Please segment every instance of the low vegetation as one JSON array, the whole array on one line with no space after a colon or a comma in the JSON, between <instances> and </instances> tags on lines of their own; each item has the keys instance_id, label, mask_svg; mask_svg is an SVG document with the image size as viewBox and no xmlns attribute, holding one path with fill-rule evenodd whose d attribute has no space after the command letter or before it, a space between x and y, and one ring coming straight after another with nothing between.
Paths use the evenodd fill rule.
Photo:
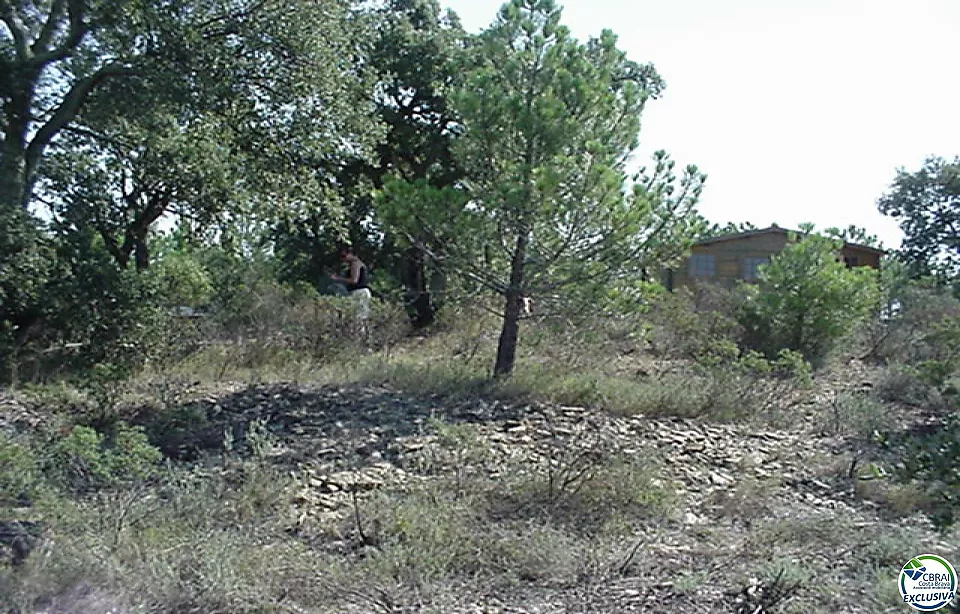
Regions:
<instances>
[{"instance_id":1,"label":"low vegetation","mask_svg":"<svg viewBox=\"0 0 960 614\"><path fill-rule=\"evenodd\" d=\"M959 161L931 158L917 174L901 171L879 208L902 222L908 240L878 271L839 263L839 242L806 228L747 285L666 290L656 282L664 268L681 266L695 241L718 232L695 210L708 177L692 163L681 168L662 150L636 176L628 173L645 109L667 86L653 65L628 59L612 31L577 41L552 0L509 0L482 33L470 34L434 0L254 0L115 3L75 0L0 4L0 126L0 611L15 614L119 613L582 612L651 611L768 614L886 611L901 607L894 579L905 560L931 550L960 562L960 312L956 224ZM357 256L374 300L369 317L334 290ZM868 243L863 229L830 234Z\"/></svg>"},{"instance_id":2,"label":"low vegetation","mask_svg":"<svg viewBox=\"0 0 960 614\"><path fill-rule=\"evenodd\" d=\"M0 438L4 609L21 612L78 607L148 608L153 611L255 612L275 607L324 611L383 611L414 606L424 611L456 611L491 589L505 601L562 599L600 609L645 594L683 608L706 599L729 611L824 612L843 605L845 591L864 591L873 608L886 607L895 596L884 588L921 540L948 539L957 513L956 448L957 376L951 331L958 302L933 288L908 284L895 312L875 321L863 316L822 349L817 370L791 347L768 356L751 349L743 304L756 298L717 288L671 294L653 291L631 311L566 327L554 319L534 320L512 379L490 379L488 362L496 350L495 326L477 306L447 308L432 335L410 335L403 312L382 304L362 328L346 314L350 303L278 289L266 290L271 308L230 316L160 320L181 330L143 365L99 363L82 377L25 386L7 394ZM716 553L697 563L678 555L686 539L718 544ZM646 576L654 557L675 561L678 571L665 586ZM844 561L845 571L826 586L813 580L825 558ZM780 552L766 567L750 566L771 544ZM846 535L864 530L864 542L853 548Z\"/></svg>"}]
</instances>

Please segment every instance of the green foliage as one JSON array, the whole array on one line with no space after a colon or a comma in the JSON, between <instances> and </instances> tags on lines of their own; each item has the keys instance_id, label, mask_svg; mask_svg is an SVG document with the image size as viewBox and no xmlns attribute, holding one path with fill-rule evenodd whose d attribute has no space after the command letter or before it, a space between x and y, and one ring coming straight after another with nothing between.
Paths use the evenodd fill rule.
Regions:
<instances>
[{"instance_id":1,"label":"green foliage","mask_svg":"<svg viewBox=\"0 0 960 614\"><path fill-rule=\"evenodd\" d=\"M878 440L883 432L889 430L890 424L888 407L874 397L863 394L845 392L837 395L832 401L829 419L830 423L829 427L835 434L852 436L858 445L862 447L866 444Z\"/></svg>"},{"instance_id":2,"label":"green foliage","mask_svg":"<svg viewBox=\"0 0 960 614\"><path fill-rule=\"evenodd\" d=\"M151 257L148 242L150 228L163 215L174 212L201 222L213 221L233 196L237 183L231 172L236 165L229 147L232 136L229 126L212 119L199 120L188 128L181 127L174 116L151 116L138 106L134 118L110 119L111 124L92 128L105 135L88 143L74 136L70 148L51 156L45 168L47 180L44 188L58 194L54 211L58 218L82 231L91 229L96 231L118 266L124 268L135 261L138 270L149 268Z\"/></svg>"},{"instance_id":3,"label":"green foliage","mask_svg":"<svg viewBox=\"0 0 960 614\"><path fill-rule=\"evenodd\" d=\"M58 476L63 486L72 491L82 493L94 490L132 484L149 478L155 474L162 456L161 452L150 444L142 428L129 426L122 422L117 422L109 437L87 426L74 426L66 436L53 444L50 462L50 471Z\"/></svg>"},{"instance_id":4,"label":"green foliage","mask_svg":"<svg viewBox=\"0 0 960 614\"><path fill-rule=\"evenodd\" d=\"M883 249L877 236L869 234L867 230L861 227L854 225L849 225L846 229L833 228L829 228L825 231L825 235L830 237L835 238L847 243L862 245L879 249Z\"/></svg>"},{"instance_id":5,"label":"green foliage","mask_svg":"<svg viewBox=\"0 0 960 614\"><path fill-rule=\"evenodd\" d=\"M920 342L933 349L932 355L919 362L917 368L922 379L929 384L937 388L943 388L949 379L960 370L960 319L952 318L939 322L930 328Z\"/></svg>"},{"instance_id":6,"label":"green foliage","mask_svg":"<svg viewBox=\"0 0 960 614\"><path fill-rule=\"evenodd\" d=\"M131 372L128 366L109 363L97 363L91 367L79 382L79 388L86 391L94 403L94 422L103 425L110 425L115 419L115 410L122 392L122 382L130 376Z\"/></svg>"},{"instance_id":7,"label":"green foliage","mask_svg":"<svg viewBox=\"0 0 960 614\"><path fill-rule=\"evenodd\" d=\"M725 235L744 233L759 230L756 226L750 222L743 222L739 223L729 222L723 225L715 223L708 227L704 228L698 236L698 240L704 240Z\"/></svg>"},{"instance_id":8,"label":"green foliage","mask_svg":"<svg viewBox=\"0 0 960 614\"><path fill-rule=\"evenodd\" d=\"M880 199L878 205L881 212L898 220L905 236L900 253L914 276L935 276L942 282L955 283L960 274L960 158L956 158L951 162L939 157L929 157L924 163L920 170L912 173L900 168L890 191Z\"/></svg>"},{"instance_id":9,"label":"green foliage","mask_svg":"<svg viewBox=\"0 0 960 614\"><path fill-rule=\"evenodd\" d=\"M837 257L840 247L839 241L808 233L802 240L793 242L772 258L770 264L760 268L760 282L754 286L745 284L741 289L746 295L740 318L746 332L745 338L748 346L774 357L782 348L798 351L811 361L821 360L835 342L860 321L875 314L880 299L875 270L864 267L848 269Z\"/></svg>"},{"instance_id":10,"label":"green foliage","mask_svg":"<svg viewBox=\"0 0 960 614\"><path fill-rule=\"evenodd\" d=\"M360 171L368 186L355 178L344 181L350 185L358 184L357 195L350 198L353 218L352 235L369 235L369 229L361 231L359 221L373 213L385 234L383 242L372 240L379 248L374 254L375 259L401 283L414 325L421 328L433 324L445 298L437 283L445 281L446 272L443 260L444 244L457 239L457 235L440 230L437 237L424 232L414 219L418 214L409 200L400 208L391 208L390 199L370 198L371 188L382 188L398 179L441 190L453 186L464 174L453 154L452 145L459 131L449 95L459 76L458 57L467 37L453 13L444 16L437 0L390 0L376 16L377 32L370 60L379 74L377 112L387 129L384 141L377 148L378 159L374 163L363 165ZM357 170L351 168L350 175L357 176Z\"/></svg>"},{"instance_id":11,"label":"green foliage","mask_svg":"<svg viewBox=\"0 0 960 614\"><path fill-rule=\"evenodd\" d=\"M0 432L0 510L9 507L18 507L30 504L42 488L42 477L40 465L30 448Z\"/></svg>"},{"instance_id":12,"label":"green foliage","mask_svg":"<svg viewBox=\"0 0 960 614\"><path fill-rule=\"evenodd\" d=\"M460 224L470 223L464 212L469 196L461 190L448 186L439 187L432 185L427 179L405 180L395 177L386 177L382 189L377 194L378 211L386 227L412 244L424 244L439 257L445 256L447 250L454 247L446 242L456 236L461 230Z\"/></svg>"},{"instance_id":13,"label":"green foliage","mask_svg":"<svg viewBox=\"0 0 960 614\"><path fill-rule=\"evenodd\" d=\"M901 477L910 480L919 480L937 503L930 511L931 519L941 528L945 530L954 524L960 511L960 413L954 413L943 420L932 433L926 435L908 436L897 443L903 446L902 457Z\"/></svg>"},{"instance_id":14,"label":"green foliage","mask_svg":"<svg viewBox=\"0 0 960 614\"><path fill-rule=\"evenodd\" d=\"M21 353L40 335L39 326L50 307L44 299L44 289L50 278L54 269L51 245L41 233L36 220L19 207L9 206L0 198L0 384L18 381Z\"/></svg>"},{"instance_id":15,"label":"green foliage","mask_svg":"<svg viewBox=\"0 0 960 614\"><path fill-rule=\"evenodd\" d=\"M47 239L52 267L38 290L39 304L10 318L13 323L32 314L30 323L9 329L14 344L18 380L35 381L66 372L81 370L98 363L107 363L134 369L148 360L163 339L164 313L155 304L156 288L151 279L138 275L135 271L119 269L111 260L98 237L90 231L65 231Z\"/></svg>"},{"instance_id":16,"label":"green foliage","mask_svg":"<svg viewBox=\"0 0 960 614\"><path fill-rule=\"evenodd\" d=\"M637 144L640 115L648 100L659 95L664 84L652 66L628 61L609 30L583 44L575 40L561 21L560 10L550 0L515 0L503 6L497 21L464 53L463 76L452 98L463 128L453 152L466 176L456 189L438 189L423 183L391 184L385 192L386 209L398 212L407 234L435 239L455 235L458 240L444 244L444 262L477 288L504 298L502 341L494 372L501 375L511 373L515 359L522 297L535 297L546 310L551 302L572 301L590 305L622 277L642 278L644 269L679 257L701 222L689 214L698 199L705 178L695 166L688 167L678 183L673 163L663 151L656 154L654 169L644 169L625 193L627 159Z\"/></svg>"},{"instance_id":17,"label":"green foliage","mask_svg":"<svg viewBox=\"0 0 960 614\"><path fill-rule=\"evenodd\" d=\"M373 117L367 57L370 21L367 14L337 0L215 3L187 0L165 4L139 3L120 5L97 1L9 5L0 33L0 97L7 101L0 112L5 136L0 153L0 365L0 382L43 378L58 368L76 369L100 362L141 364L166 326L154 308L159 304L197 305L212 299L204 271L190 258L169 258L158 274L135 280L125 269L147 270L152 262L153 225L164 215L176 215L203 239L228 239L237 221L255 218L261 224L323 210L333 215L340 209L330 178L341 159L366 157L382 131ZM51 228L44 228L27 211L40 197Z\"/></svg>"},{"instance_id":18,"label":"green foliage","mask_svg":"<svg viewBox=\"0 0 960 614\"><path fill-rule=\"evenodd\" d=\"M719 365L738 358L741 351L738 344L743 334L743 328L736 318L740 300L737 293L717 285L705 284L692 289L682 288L675 292L665 292L654 299L650 317L652 328L649 336L651 349L659 355L671 358L691 359L703 365Z\"/></svg>"},{"instance_id":19,"label":"green foliage","mask_svg":"<svg viewBox=\"0 0 960 614\"><path fill-rule=\"evenodd\" d=\"M776 377L796 380L800 384L812 384L812 374L811 367L802 354L796 351L788 349L782 349L773 361L768 359L758 352L748 351L741 357L735 366L745 373L767 377Z\"/></svg>"},{"instance_id":20,"label":"green foliage","mask_svg":"<svg viewBox=\"0 0 960 614\"><path fill-rule=\"evenodd\" d=\"M960 371L960 302L948 290L929 280L913 281L894 276L886 285L887 305L880 319L868 326L866 333L867 351L864 356L887 366L886 376L879 382L878 391L885 399L913 405L949 406L950 398L957 394L953 379Z\"/></svg>"},{"instance_id":21,"label":"green foliage","mask_svg":"<svg viewBox=\"0 0 960 614\"><path fill-rule=\"evenodd\" d=\"M916 367L900 364L895 364L881 372L875 387L876 394L881 400L892 403L898 403L917 408L925 407L936 408L944 406L944 397L928 383L923 380Z\"/></svg>"},{"instance_id":22,"label":"green foliage","mask_svg":"<svg viewBox=\"0 0 960 614\"><path fill-rule=\"evenodd\" d=\"M915 364L924 360L950 360L956 351L955 336L955 324L960 318L960 301L944 290L932 283L896 280L887 292L887 301L889 305L877 331L871 355L888 363Z\"/></svg>"},{"instance_id":23,"label":"green foliage","mask_svg":"<svg viewBox=\"0 0 960 614\"><path fill-rule=\"evenodd\" d=\"M700 398L685 415L708 416L718 420L753 419L776 422L783 421L790 423L795 417L783 410L794 405L800 393L812 384L811 367L799 353L783 349L774 360L769 359L757 352L749 351L738 358L704 368L699 375L676 376L677 395Z\"/></svg>"},{"instance_id":24,"label":"green foliage","mask_svg":"<svg viewBox=\"0 0 960 614\"><path fill-rule=\"evenodd\" d=\"M186 306L196 308L208 306L212 300L214 291L212 276L199 255L186 245L166 247L161 240L161 249L159 256L149 274L155 278L160 300L167 306Z\"/></svg>"}]
</instances>

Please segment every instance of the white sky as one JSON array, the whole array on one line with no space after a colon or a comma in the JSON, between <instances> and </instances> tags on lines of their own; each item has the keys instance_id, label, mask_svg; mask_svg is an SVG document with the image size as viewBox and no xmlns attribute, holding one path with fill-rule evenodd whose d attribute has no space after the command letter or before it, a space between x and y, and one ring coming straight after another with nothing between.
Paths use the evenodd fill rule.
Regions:
<instances>
[{"instance_id":1,"label":"white sky","mask_svg":"<svg viewBox=\"0 0 960 614\"><path fill-rule=\"evenodd\" d=\"M620 46L634 62L652 62L668 84L663 96L649 105L644 117L638 161L644 164L654 150L666 149L680 166L695 163L709 176L699 208L713 222L749 221L760 227L773 223L794 228L803 221L814 222L819 229L856 224L879 236L887 248L898 247L902 236L894 221L878 213L875 202L888 189L898 167L917 170L927 155L960 156L960 0L558 0L564 8L563 21L581 41L607 27L620 35ZM456 10L468 31L478 31L493 22L501 0L440 0L443 5Z\"/></svg>"}]
</instances>

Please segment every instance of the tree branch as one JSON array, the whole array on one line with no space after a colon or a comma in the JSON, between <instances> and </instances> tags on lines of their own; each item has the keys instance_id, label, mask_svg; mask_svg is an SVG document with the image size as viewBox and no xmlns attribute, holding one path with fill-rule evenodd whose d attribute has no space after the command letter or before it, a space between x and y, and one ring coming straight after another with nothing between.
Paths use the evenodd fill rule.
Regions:
<instances>
[{"instance_id":1,"label":"tree branch","mask_svg":"<svg viewBox=\"0 0 960 614\"><path fill-rule=\"evenodd\" d=\"M95 140L115 147L122 150L128 150L133 148L133 144L116 137L107 135L81 126L66 125L60 130L81 136L85 136Z\"/></svg>"},{"instance_id":2,"label":"tree branch","mask_svg":"<svg viewBox=\"0 0 960 614\"><path fill-rule=\"evenodd\" d=\"M30 51L27 42L27 31L26 27L19 18L11 4L6 0L0 0L0 19L7 27L10 32L15 44L18 59L22 61L26 61L30 59Z\"/></svg>"},{"instance_id":3,"label":"tree branch","mask_svg":"<svg viewBox=\"0 0 960 614\"><path fill-rule=\"evenodd\" d=\"M87 32L87 27L83 20L85 13L85 0L68 0L68 6L69 26L66 38L57 48L49 52L39 53L40 49L36 49L37 53L33 60L34 64L41 66L64 59L70 55L80 43ZM51 12L51 20L53 15Z\"/></svg>"},{"instance_id":4,"label":"tree branch","mask_svg":"<svg viewBox=\"0 0 960 614\"><path fill-rule=\"evenodd\" d=\"M25 157L27 169L26 174L28 181L32 180L43 151L55 135L67 125L74 118L92 90L109 77L127 74L132 74L132 71L115 62L102 67L95 73L75 83L66 95L54 113L39 129L27 148Z\"/></svg>"},{"instance_id":5,"label":"tree branch","mask_svg":"<svg viewBox=\"0 0 960 614\"><path fill-rule=\"evenodd\" d=\"M223 15L216 15L199 24L198 28L201 32L205 32L206 28L210 27L219 22L225 22L229 20L233 20L248 17L262 9L268 4L269 0L260 0L249 7L242 9ZM225 34L232 33L226 31L220 31Z\"/></svg>"},{"instance_id":6,"label":"tree branch","mask_svg":"<svg viewBox=\"0 0 960 614\"><path fill-rule=\"evenodd\" d=\"M117 243L115 236L107 224L105 224L101 214L100 207L94 207L94 224L104 242L105 246L108 251L121 266L126 266L126 259L124 254Z\"/></svg>"},{"instance_id":7,"label":"tree branch","mask_svg":"<svg viewBox=\"0 0 960 614\"><path fill-rule=\"evenodd\" d=\"M31 47L34 54L46 52L51 40L59 25L59 21L66 4L66 0L55 0L52 4L48 16L38 37Z\"/></svg>"}]
</instances>

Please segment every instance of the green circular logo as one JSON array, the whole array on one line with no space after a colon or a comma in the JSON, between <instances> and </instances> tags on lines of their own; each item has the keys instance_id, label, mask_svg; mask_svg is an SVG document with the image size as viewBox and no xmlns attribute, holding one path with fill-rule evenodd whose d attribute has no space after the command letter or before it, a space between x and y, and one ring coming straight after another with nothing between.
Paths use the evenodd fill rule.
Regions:
<instances>
[{"instance_id":1,"label":"green circular logo","mask_svg":"<svg viewBox=\"0 0 960 614\"><path fill-rule=\"evenodd\" d=\"M957 584L957 574L952 565L944 558L930 554L925 554L916 557L907 562L901 570L899 578L899 589L905 603L916 610L926 612L936 611L950 604L956 596Z\"/></svg>"}]
</instances>

